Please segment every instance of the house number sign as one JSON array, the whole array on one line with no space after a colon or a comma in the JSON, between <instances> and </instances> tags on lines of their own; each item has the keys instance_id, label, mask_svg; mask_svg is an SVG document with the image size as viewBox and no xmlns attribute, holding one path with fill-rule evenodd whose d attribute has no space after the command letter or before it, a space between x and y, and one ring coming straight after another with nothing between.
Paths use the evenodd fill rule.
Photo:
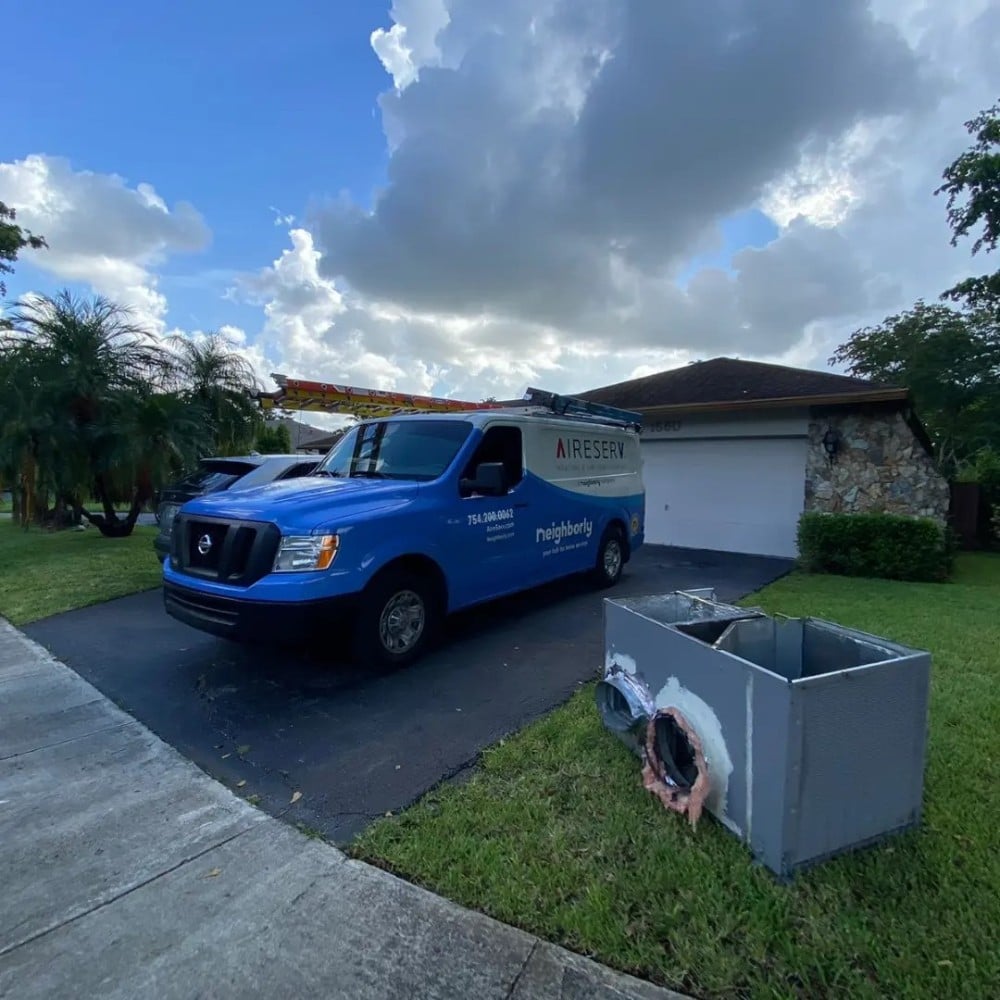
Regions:
<instances>
[{"instance_id":1,"label":"house number sign","mask_svg":"<svg viewBox=\"0 0 1000 1000\"><path fill-rule=\"evenodd\" d=\"M661 433L674 433L680 431L682 427L682 421L678 420L666 421L642 425L642 434Z\"/></svg>"}]
</instances>

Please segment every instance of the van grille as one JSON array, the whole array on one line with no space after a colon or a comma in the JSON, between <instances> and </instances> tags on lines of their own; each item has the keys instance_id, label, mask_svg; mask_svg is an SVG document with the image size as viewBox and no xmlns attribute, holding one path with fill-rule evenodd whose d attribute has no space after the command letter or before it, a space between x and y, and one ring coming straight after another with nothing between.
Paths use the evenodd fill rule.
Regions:
<instances>
[{"instance_id":1,"label":"van grille","mask_svg":"<svg viewBox=\"0 0 1000 1000\"><path fill-rule=\"evenodd\" d=\"M248 586L271 571L280 540L280 530L273 524L180 514L175 520L171 538L171 564L175 570L188 575L236 585Z\"/></svg>"}]
</instances>

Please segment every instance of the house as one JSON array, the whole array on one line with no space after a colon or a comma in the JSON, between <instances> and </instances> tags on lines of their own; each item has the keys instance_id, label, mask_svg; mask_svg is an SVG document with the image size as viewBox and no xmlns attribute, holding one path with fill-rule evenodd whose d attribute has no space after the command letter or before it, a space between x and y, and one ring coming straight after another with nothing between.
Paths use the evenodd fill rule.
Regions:
<instances>
[{"instance_id":1,"label":"house","mask_svg":"<svg viewBox=\"0 0 1000 1000\"><path fill-rule=\"evenodd\" d=\"M343 432L339 431L332 434L330 430L325 430L303 423L293 417L283 417L278 420L288 428L290 436L292 448L296 453L315 454L324 454L332 445L334 439Z\"/></svg>"},{"instance_id":2,"label":"house","mask_svg":"<svg viewBox=\"0 0 1000 1000\"><path fill-rule=\"evenodd\" d=\"M320 437L316 437L309 442L308 449L316 453L325 455L344 435L349 428L345 427Z\"/></svg>"},{"instance_id":3,"label":"house","mask_svg":"<svg viewBox=\"0 0 1000 1000\"><path fill-rule=\"evenodd\" d=\"M642 448L647 499L646 541L656 544L778 556L795 556L797 521L804 510L857 512L880 511L926 516L944 522L949 510L949 485L936 469L928 436L914 413L907 389L837 374L727 358L718 358L578 394L588 400L640 411L643 415Z\"/></svg>"}]
</instances>

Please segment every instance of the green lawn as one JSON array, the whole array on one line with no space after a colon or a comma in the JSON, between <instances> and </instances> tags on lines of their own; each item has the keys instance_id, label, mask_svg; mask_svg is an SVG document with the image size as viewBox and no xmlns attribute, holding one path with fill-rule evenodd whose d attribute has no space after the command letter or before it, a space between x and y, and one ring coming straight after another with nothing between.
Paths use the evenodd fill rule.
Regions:
<instances>
[{"instance_id":1,"label":"green lawn","mask_svg":"<svg viewBox=\"0 0 1000 1000\"><path fill-rule=\"evenodd\" d=\"M456 900L623 970L700 997L995 997L1000 972L1000 715L1000 556L964 555L951 585L915 584L796 574L783 579L747 602L790 615L812 614L929 649L934 653L929 757L922 829L805 872L788 888L751 863L744 847L710 818L692 832L681 817L668 813L640 786L638 761L599 724L590 684L562 708L486 752L477 775L463 786L444 786L398 817L381 820L357 840L353 853Z\"/></svg>"},{"instance_id":2,"label":"green lawn","mask_svg":"<svg viewBox=\"0 0 1000 1000\"><path fill-rule=\"evenodd\" d=\"M52 614L96 603L160 585L162 570L151 545L157 529L152 527L137 527L131 537L124 539L103 538L97 530L49 532L33 529L25 532L9 520L0 520L0 614L17 626Z\"/></svg>"}]
</instances>

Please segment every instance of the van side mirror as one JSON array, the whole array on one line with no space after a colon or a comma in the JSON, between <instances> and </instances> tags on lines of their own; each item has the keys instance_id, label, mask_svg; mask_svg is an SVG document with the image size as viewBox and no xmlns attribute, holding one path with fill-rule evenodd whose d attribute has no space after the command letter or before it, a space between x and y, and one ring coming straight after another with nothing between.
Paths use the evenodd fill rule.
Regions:
<instances>
[{"instance_id":1,"label":"van side mirror","mask_svg":"<svg viewBox=\"0 0 1000 1000\"><path fill-rule=\"evenodd\" d=\"M475 479L460 479L460 491L465 495L476 493L492 496L503 496L507 491L506 477L503 463L482 463L477 466Z\"/></svg>"}]
</instances>

